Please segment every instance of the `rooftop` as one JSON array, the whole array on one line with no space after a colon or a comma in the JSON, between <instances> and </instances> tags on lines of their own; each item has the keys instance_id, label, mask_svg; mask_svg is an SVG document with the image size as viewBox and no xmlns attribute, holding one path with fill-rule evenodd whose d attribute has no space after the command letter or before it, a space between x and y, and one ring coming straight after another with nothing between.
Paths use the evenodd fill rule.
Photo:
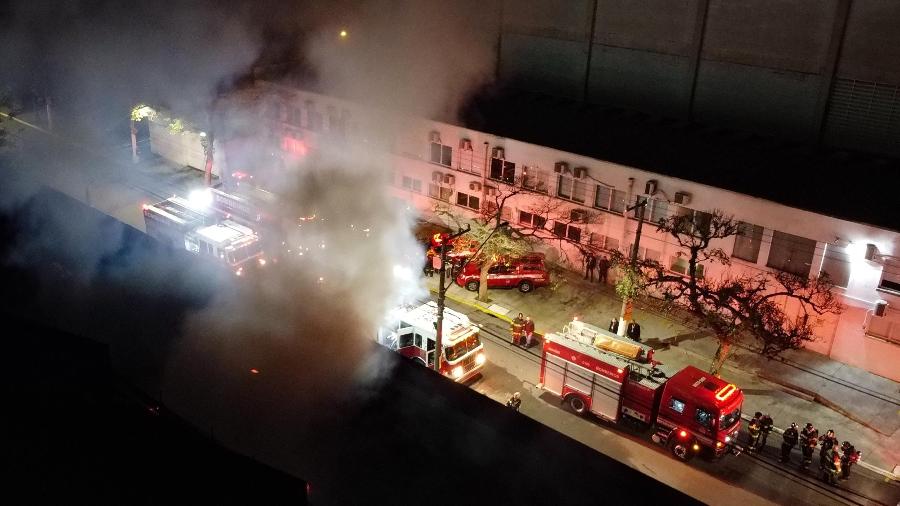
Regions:
<instances>
[{"instance_id":1,"label":"rooftop","mask_svg":"<svg viewBox=\"0 0 900 506\"><path fill-rule=\"evenodd\" d=\"M462 110L463 124L469 128L697 182L750 195L821 214L900 231L900 208L896 192L900 179L900 160L838 150L818 149L814 144L786 140L704 124L648 115L619 108L585 104L573 100L510 89L492 89L474 96Z\"/></svg>"}]
</instances>

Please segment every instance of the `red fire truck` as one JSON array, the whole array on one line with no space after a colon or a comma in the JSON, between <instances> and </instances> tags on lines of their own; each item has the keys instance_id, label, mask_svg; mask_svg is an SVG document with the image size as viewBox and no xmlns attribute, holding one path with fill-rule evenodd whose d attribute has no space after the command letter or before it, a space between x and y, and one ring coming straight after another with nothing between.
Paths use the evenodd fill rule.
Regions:
<instances>
[{"instance_id":1,"label":"red fire truck","mask_svg":"<svg viewBox=\"0 0 900 506\"><path fill-rule=\"evenodd\" d=\"M376 341L386 347L431 368L434 364L436 340L437 305L433 300L416 307L408 308L402 307L392 311L384 325L378 329ZM441 373L458 382L463 382L473 377L481 371L486 360L484 349L479 337L479 328L471 322L467 316L451 309L444 308L442 343L444 349L441 355Z\"/></svg>"},{"instance_id":2,"label":"red fire truck","mask_svg":"<svg viewBox=\"0 0 900 506\"><path fill-rule=\"evenodd\" d=\"M704 449L720 457L736 439L740 424L743 392L737 387L691 366L671 374L653 359L653 349L621 337L600 328L575 319L559 333L547 333L543 345L540 375L540 387L558 396L575 412L581 414L592 413L605 420L619 422L629 419L654 428L653 440L667 446L676 458L687 461Z\"/></svg>"}]
</instances>

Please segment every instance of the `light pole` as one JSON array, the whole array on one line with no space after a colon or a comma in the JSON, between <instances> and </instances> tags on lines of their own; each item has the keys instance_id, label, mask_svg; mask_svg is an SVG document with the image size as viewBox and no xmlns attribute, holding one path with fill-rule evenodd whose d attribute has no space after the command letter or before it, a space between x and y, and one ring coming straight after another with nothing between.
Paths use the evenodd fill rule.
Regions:
<instances>
[{"instance_id":1,"label":"light pole","mask_svg":"<svg viewBox=\"0 0 900 506\"><path fill-rule=\"evenodd\" d=\"M645 198L638 197L638 202L634 205L627 208L626 211L630 211L638 209L638 223L635 234L635 238L630 257L630 268L634 274L637 270L637 261L639 246L646 206L649 200ZM633 310L633 299L629 293L623 300L617 334L621 336L625 335L627 323L632 320Z\"/></svg>"}]
</instances>

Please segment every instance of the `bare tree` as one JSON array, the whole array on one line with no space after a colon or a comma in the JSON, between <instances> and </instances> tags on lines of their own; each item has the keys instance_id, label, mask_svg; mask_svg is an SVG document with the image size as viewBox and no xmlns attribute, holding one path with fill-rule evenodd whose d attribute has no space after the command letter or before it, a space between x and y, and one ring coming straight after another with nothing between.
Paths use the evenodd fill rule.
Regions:
<instances>
[{"instance_id":1,"label":"bare tree","mask_svg":"<svg viewBox=\"0 0 900 506\"><path fill-rule=\"evenodd\" d=\"M730 265L730 258L722 249L713 245L714 241L737 235L741 224L718 210L710 212L693 212L660 220L657 231L668 233L685 253L678 254L687 258L687 269L684 275L667 271L659 262L641 261L639 266L645 277L645 285L659 290L668 302L680 305L698 318L718 339L718 347L709 372L718 375L734 343L744 335L755 338L760 354L773 357L786 350L800 348L804 342L814 340L813 329L817 319L827 313L837 314L843 309L832 293L833 285L826 274L810 278L783 272L772 274L764 272L712 279L705 276L701 265L712 263ZM783 310L785 300L792 300L799 303L800 313L797 319L790 318Z\"/></svg>"}]
</instances>

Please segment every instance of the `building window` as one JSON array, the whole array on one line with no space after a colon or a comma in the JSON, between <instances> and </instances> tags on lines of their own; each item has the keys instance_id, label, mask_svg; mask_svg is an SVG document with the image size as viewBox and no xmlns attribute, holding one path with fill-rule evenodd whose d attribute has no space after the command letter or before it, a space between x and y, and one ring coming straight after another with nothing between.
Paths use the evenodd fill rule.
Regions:
<instances>
[{"instance_id":1,"label":"building window","mask_svg":"<svg viewBox=\"0 0 900 506\"><path fill-rule=\"evenodd\" d=\"M769 267L803 277L809 277L811 265L816 246L816 241L778 231L774 231L772 243L767 263Z\"/></svg>"},{"instance_id":2,"label":"building window","mask_svg":"<svg viewBox=\"0 0 900 506\"><path fill-rule=\"evenodd\" d=\"M407 176L403 176L402 181L402 187L407 190L419 193L423 192L422 191L422 181L417 179L412 178Z\"/></svg>"},{"instance_id":3,"label":"building window","mask_svg":"<svg viewBox=\"0 0 900 506\"><path fill-rule=\"evenodd\" d=\"M480 209L479 197L475 196L466 194L461 192L457 192L457 197L456 199L457 205L469 208L476 211Z\"/></svg>"},{"instance_id":4,"label":"building window","mask_svg":"<svg viewBox=\"0 0 900 506\"><path fill-rule=\"evenodd\" d=\"M289 112L288 122L293 125L298 127L302 127L302 109L298 107L291 107L288 112Z\"/></svg>"},{"instance_id":5,"label":"building window","mask_svg":"<svg viewBox=\"0 0 900 506\"><path fill-rule=\"evenodd\" d=\"M452 150L450 146L443 145L439 143L433 142L431 144L431 162L446 166L451 166Z\"/></svg>"},{"instance_id":6,"label":"building window","mask_svg":"<svg viewBox=\"0 0 900 506\"><path fill-rule=\"evenodd\" d=\"M900 293L900 261L892 259L886 259L882 271L882 276L879 285L879 289L893 292Z\"/></svg>"},{"instance_id":7,"label":"building window","mask_svg":"<svg viewBox=\"0 0 900 506\"><path fill-rule=\"evenodd\" d=\"M831 244L827 245L823 260L821 272L828 274L835 286L846 288L849 283L850 273L851 267L850 258L845 249Z\"/></svg>"},{"instance_id":8,"label":"building window","mask_svg":"<svg viewBox=\"0 0 900 506\"><path fill-rule=\"evenodd\" d=\"M560 175L557 187L557 196L562 198L581 203L585 202L587 185L583 181L572 177Z\"/></svg>"},{"instance_id":9,"label":"building window","mask_svg":"<svg viewBox=\"0 0 900 506\"><path fill-rule=\"evenodd\" d=\"M758 259L760 247L762 241L763 227L743 222L738 223L738 232L736 236L732 256L741 259L751 262L756 263Z\"/></svg>"},{"instance_id":10,"label":"building window","mask_svg":"<svg viewBox=\"0 0 900 506\"><path fill-rule=\"evenodd\" d=\"M523 211L519 211L519 223L526 226L534 228L543 228L546 224L546 218L540 215Z\"/></svg>"},{"instance_id":11,"label":"building window","mask_svg":"<svg viewBox=\"0 0 900 506\"><path fill-rule=\"evenodd\" d=\"M669 270L685 276L689 276L689 264L688 259L676 256L671 259ZM696 274L697 278L702 278L704 274L704 264L696 263Z\"/></svg>"},{"instance_id":12,"label":"building window","mask_svg":"<svg viewBox=\"0 0 900 506\"><path fill-rule=\"evenodd\" d=\"M661 258L661 252L654 250L642 246L638 248L638 252L637 259L660 262ZM634 244L629 244L629 256L633 252Z\"/></svg>"},{"instance_id":13,"label":"building window","mask_svg":"<svg viewBox=\"0 0 900 506\"><path fill-rule=\"evenodd\" d=\"M668 202L660 199L650 198L647 208L649 212L650 221L654 223L658 223L663 220L668 216Z\"/></svg>"},{"instance_id":14,"label":"building window","mask_svg":"<svg viewBox=\"0 0 900 506\"><path fill-rule=\"evenodd\" d=\"M548 182L549 176L548 172L542 170L537 167L523 167L523 187L536 192L544 193L548 193Z\"/></svg>"},{"instance_id":15,"label":"building window","mask_svg":"<svg viewBox=\"0 0 900 506\"><path fill-rule=\"evenodd\" d=\"M515 163L509 162L505 160L497 158L492 158L490 168L490 172L489 177L494 180L501 181L510 184L515 184Z\"/></svg>"},{"instance_id":16,"label":"building window","mask_svg":"<svg viewBox=\"0 0 900 506\"><path fill-rule=\"evenodd\" d=\"M452 189L447 187L442 186L437 184L429 184L429 196L445 202L449 202L452 194Z\"/></svg>"},{"instance_id":17,"label":"building window","mask_svg":"<svg viewBox=\"0 0 900 506\"><path fill-rule=\"evenodd\" d=\"M580 228L564 222L556 221L553 227L553 234L560 238L567 239L574 242L580 242L582 232Z\"/></svg>"},{"instance_id":18,"label":"building window","mask_svg":"<svg viewBox=\"0 0 900 506\"><path fill-rule=\"evenodd\" d=\"M597 247L607 250L611 251L618 250L619 244L618 239L607 236L600 234L592 234L592 240Z\"/></svg>"},{"instance_id":19,"label":"building window","mask_svg":"<svg viewBox=\"0 0 900 506\"><path fill-rule=\"evenodd\" d=\"M617 190L601 185L596 185L595 207L619 213L624 212L626 205L626 193L621 190Z\"/></svg>"}]
</instances>

